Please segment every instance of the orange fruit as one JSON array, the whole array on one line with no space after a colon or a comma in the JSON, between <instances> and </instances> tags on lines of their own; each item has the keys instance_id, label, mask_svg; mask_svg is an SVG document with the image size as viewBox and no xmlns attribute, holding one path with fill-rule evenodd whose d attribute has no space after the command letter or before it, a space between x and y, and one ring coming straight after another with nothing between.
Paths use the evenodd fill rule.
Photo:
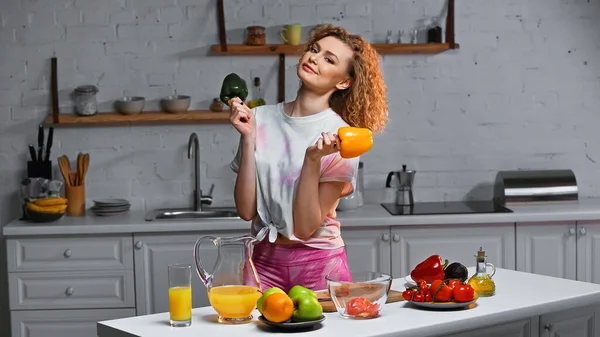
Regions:
<instances>
[{"instance_id":1,"label":"orange fruit","mask_svg":"<svg viewBox=\"0 0 600 337\"><path fill-rule=\"evenodd\" d=\"M294 309L294 305L292 300L287 294L283 293L274 293L269 295L263 300L262 309L262 313L265 318L270 321L276 323L281 323L287 321L292 317Z\"/></svg>"}]
</instances>

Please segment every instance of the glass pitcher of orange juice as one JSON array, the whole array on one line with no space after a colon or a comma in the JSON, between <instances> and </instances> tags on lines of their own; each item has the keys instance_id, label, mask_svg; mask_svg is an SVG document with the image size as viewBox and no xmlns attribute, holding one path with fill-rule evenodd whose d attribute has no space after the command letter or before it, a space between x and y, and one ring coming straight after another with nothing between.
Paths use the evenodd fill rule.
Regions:
<instances>
[{"instance_id":1,"label":"glass pitcher of orange juice","mask_svg":"<svg viewBox=\"0 0 600 337\"><path fill-rule=\"evenodd\" d=\"M251 258L254 244L257 240L251 234L237 237L225 237L203 236L197 240L194 249L194 256L198 275L207 289L209 302L218 315L218 322L230 324L248 323L253 319L252 312L256 307L257 301L262 295L259 278ZM209 273L203 266L199 250L201 243L211 241L218 248L218 257L213 272Z\"/></svg>"}]
</instances>

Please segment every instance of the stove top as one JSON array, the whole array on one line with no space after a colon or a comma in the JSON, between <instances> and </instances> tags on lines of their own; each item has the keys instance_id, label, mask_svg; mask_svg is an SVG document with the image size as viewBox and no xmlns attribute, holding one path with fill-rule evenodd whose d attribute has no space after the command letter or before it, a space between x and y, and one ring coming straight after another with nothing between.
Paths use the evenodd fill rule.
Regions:
<instances>
[{"instance_id":1,"label":"stove top","mask_svg":"<svg viewBox=\"0 0 600 337\"><path fill-rule=\"evenodd\" d=\"M381 204L391 215L414 215L457 214L490 213L512 213L512 210L509 209L492 201L451 201L449 202L415 202L413 206L399 206L392 203L383 203Z\"/></svg>"}]
</instances>

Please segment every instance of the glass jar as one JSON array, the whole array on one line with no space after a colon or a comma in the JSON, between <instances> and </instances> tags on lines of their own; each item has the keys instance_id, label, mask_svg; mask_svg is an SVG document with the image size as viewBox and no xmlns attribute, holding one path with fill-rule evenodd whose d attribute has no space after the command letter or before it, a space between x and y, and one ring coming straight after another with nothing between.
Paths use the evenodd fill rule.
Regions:
<instances>
[{"instance_id":1,"label":"glass jar","mask_svg":"<svg viewBox=\"0 0 600 337\"><path fill-rule=\"evenodd\" d=\"M265 27L261 26L250 26L245 29L245 45L261 46L266 44L266 38Z\"/></svg>"},{"instance_id":2,"label":"glass jar","mask_svg":"<svg viewBox=\"0 0 600 337\"><path fill-rule=\"evenodd\" d=\"M97 87L93 85L83 85L77 87L74 91L75 113L81 116L91 116L97 114L97 104L96 95L99 91Z\"/></svg>"}]
</instances>

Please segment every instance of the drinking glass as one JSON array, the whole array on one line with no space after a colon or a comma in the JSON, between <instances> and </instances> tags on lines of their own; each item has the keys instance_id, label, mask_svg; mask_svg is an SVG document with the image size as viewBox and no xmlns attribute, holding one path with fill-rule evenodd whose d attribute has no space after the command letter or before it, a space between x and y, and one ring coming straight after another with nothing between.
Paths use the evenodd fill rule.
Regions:
<instances>
[{"instance_id":1,"label":"drinking glass","mask_svg":"<svg viewBox=\"0 0 600 337\"><path fill-rule=\"evenodd\" d=\"M169 298L170 326L175 327L186 327L191 325L192 309L191 269L191 265L185 264L170 264L168 268Z\"/></svg>"}]
</instances>

